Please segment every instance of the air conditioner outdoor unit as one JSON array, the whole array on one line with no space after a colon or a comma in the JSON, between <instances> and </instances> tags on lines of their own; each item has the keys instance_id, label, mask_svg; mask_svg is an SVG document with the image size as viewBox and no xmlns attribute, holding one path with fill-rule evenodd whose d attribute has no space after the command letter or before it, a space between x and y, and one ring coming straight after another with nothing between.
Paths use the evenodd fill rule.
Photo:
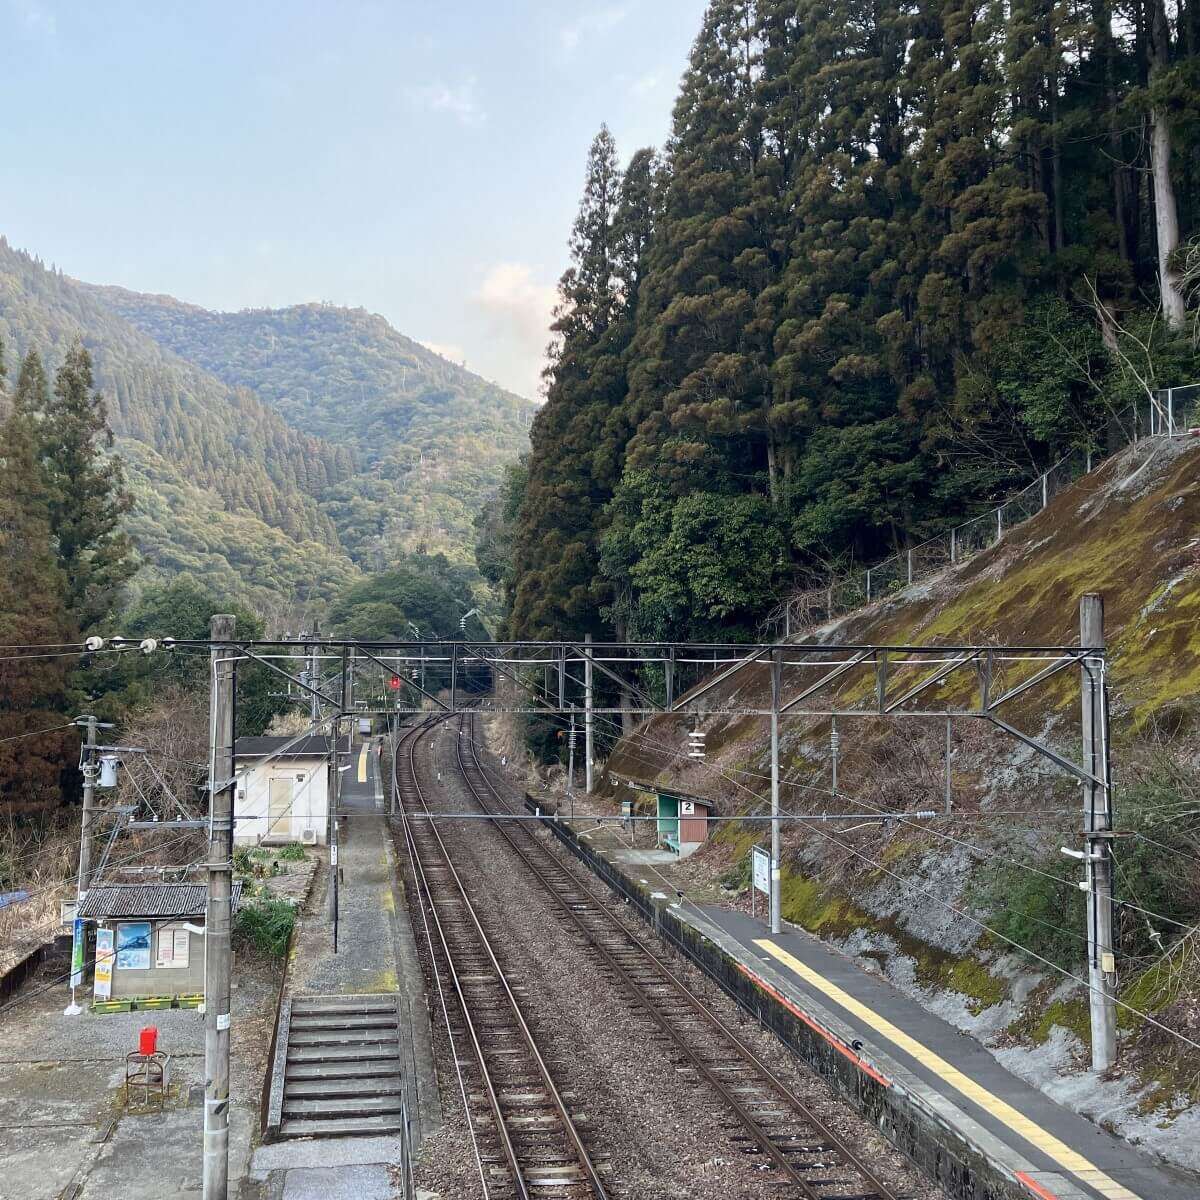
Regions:
<instances>
[{"instance_id":1,"label":"air conditioner outdoor unit","mask_svg":"<svg viewBox=\"0 0 1200 1200\"><path fill-rule=\"evenodd\" d=\"M307 827L302 830L301 835L302 843L306 844L315 845L317 841L317 830L311 827Z\"/></svg>"}]
</instances>

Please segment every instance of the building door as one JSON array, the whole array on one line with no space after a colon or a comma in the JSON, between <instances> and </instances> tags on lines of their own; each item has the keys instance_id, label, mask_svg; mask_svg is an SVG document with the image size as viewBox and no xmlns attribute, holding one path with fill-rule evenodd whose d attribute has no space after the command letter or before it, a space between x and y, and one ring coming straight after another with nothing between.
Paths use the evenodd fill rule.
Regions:
<instances>
[{"instance_id":1,"label":"building door","mask_svg":"<svg viewBox=\"0 0 1200 1200\"><path fill-rule=\"evenodd\" d=\"M270 781L268 837L290 838L293 794L293 779L289 776L273 776Z\"/></svg>"}]
</instances>

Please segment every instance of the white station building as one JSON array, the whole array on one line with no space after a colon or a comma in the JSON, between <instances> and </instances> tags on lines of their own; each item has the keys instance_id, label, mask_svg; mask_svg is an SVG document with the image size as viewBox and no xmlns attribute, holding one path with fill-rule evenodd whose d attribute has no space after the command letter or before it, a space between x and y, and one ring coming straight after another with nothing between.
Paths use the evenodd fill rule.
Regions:
<instances>
[{"instance_id":1,"label":"white station building","mask_svg":"<svg viewBox=\"0 0 1200 1200\"><path fill-rule=\"evenodd\" d=\"M331 738L314 735L294 742L293 738L278 736L238 737L234 747L235 771L237 782L234 805L234 844L324 844L327 840L331 778ZM337 746L341 755L349 753L349 740L343 737Z\"/></svg>"}]
</instances>

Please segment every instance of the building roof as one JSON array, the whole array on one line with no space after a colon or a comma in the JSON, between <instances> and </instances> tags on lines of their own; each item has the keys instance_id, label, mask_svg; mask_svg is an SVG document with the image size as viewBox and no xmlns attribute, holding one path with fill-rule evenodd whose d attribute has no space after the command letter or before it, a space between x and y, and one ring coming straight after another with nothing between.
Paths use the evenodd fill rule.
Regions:
<instances>
[{"instance_id":1,"label":"building roof","mask_svg":"<svg viewBox=\"0 0 1200 1200\"><path fill-rule=\"evenodd\" d=\"M82 919L141 918L191 919L203 917L206 913L207 887L206 883L149 883L100 885L89 888L75 915ZM233 883L233 909L237 908L243 886L241 880Z\"/></svg>"},{"instance_id":2,"label":"building roof","mask_svg":"<svg viewBox=\"0 0 1200 1200\"><path fill-rule=\"evenodd\" d=\"M329 755L331 747L331 739L323 735L313 735L296 740L293 736L258 736L237 738L234 747L234 758L244 759L275 757L286 759L300 759L323 758ZM338 752L344 754L349 752L349 738L343 737L338 740Z\"/></svg>"}]
</instances>

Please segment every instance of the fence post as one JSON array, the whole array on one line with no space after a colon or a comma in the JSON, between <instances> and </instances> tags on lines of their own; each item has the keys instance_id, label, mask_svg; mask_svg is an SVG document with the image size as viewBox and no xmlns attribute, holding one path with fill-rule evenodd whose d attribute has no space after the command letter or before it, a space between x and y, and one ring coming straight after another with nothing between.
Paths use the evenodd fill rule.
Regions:
<instances>
[{"instance_id":1,"label":"fence post","mask_svg":"<svg viewBox=\"0 0 1200 1200\"><path fill-rule=\"evenodd\" d=\"M831 582L827 589L827 618L832 618L833 614L833 585Z\"/></svg>"},{"instance_id":2,"label":"fence post","mask_svg":"<svg viewBox=\"0 0 1200 1200\"><path fill-rule=\"evenodd\" d=\"M997 516L997 540L1001 539L1003 535L1002 506L997 508L996 512Z\"/></svg>"},{"instance_id":3,"label":"fence post","mask_svg":"<svg viewBox=\"0 0 1200 1200\"><path fill-rule=\"evenodd\" d=\"M1093 467L1093 457L1091 448L1089 447L1086 454L1086 473L1091 474ZM1136 440L1136 410L1135 412L1135 442Z\"/></svg>"},{"instance_id":4,"label":"fence post","mask_svg":"<svg viewBox=\"0 0 1200 1200\"><path fill-rule=\"evenodd\" d=\"M950 561L952 565L957 564L957 541L956 528L952 527L950 534Z\"/></svg>"},{"instance_id":5,"label":"fence post","mask_svg":"<svg viewBox=\"0 0 1200 1200\"><path fill-rule=\"evenodd\" d=\"M1041 506L1043 509L1047 506L1048 500L1048 479L1049 471L1043 473L1041 480L1041 485L1042 497Z\"/></svg>"},{"instance_id":6,"label":"fence post","mask_svg":"<svg viewBox=\"0 0 1200 1200\"><path fill-rule=\"evenodd\" d=\"M866 601L869 605L871 601L871 571L869 568L866 572Z\"/></svg>"},{"instance_id":7,"label":"fence post","mask_svg":"<svg viewBox=\"0 0 1200 1200\"><path fill-rule=\"evenodd\" d=\"M907 584L911 585L913 581L913 553L911 549L906 552Z\"/></svg>"},{"instance_id":8,"label":"fence post","mask_svg":"<svg viewBox=\"0 0 1200 1200\"><path fill-rule=\"evenodd\" d=\"M1170 437L1174 436L1173 402L1173 394L1174 388L1167 388L1167 436Z\"/></svg>"}]
</instances>

